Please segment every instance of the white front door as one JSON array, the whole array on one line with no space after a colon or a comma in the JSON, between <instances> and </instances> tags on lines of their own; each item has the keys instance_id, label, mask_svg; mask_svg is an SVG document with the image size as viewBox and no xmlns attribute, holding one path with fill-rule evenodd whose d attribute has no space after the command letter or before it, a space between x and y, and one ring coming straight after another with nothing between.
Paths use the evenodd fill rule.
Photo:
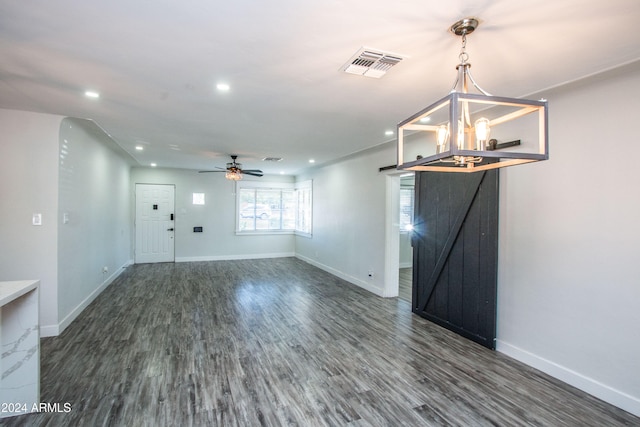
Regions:
<instances>
[{"instance_id":1,"label":"white front door","mask_svg":"<svg viewBox=\"0 0 640 427\"><path fill-rule=\"evenodd\" d=\"M174 262L174 201L175 185L136 184L135 194L136 208L135 231L136 235L135 246L135 263Z\"/></svg>"}]
</instances>

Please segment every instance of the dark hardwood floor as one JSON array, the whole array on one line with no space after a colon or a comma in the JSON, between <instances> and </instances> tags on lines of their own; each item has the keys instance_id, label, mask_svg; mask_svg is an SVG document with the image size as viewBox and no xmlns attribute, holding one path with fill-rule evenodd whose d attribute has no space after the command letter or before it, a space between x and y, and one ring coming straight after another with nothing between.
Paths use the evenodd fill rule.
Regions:
<instances>
[{"instance_id":1,"label":"dark hardwood floor","mask_svg":"<svg viewBox=\"0 0 640 427\"><path fill-rule=\"evenodd\" d=\"M228 426L288 425L311 426L416 426L420 425L485 426L603 426L640 425L640 419L505 356L486 349L412 314L409 303L398 298L381 299L295 258L280 259L132 265L58 337L42 339L41 394L43 402L71 404L72 412L31 414L3 420L6 426Z\"/></svg>"},{"instance_id":2,"label":"dark hardwood floor","mask_svg":"<svg viewBox=\"0 0 640 427\"><path fill-rule=\"evenodd\" d=\"M399 289L398 298L402 299L411 303L412 299L412 279L413 269L410 267L406 268L399 268Z\"/></svg>"}]
</instances>

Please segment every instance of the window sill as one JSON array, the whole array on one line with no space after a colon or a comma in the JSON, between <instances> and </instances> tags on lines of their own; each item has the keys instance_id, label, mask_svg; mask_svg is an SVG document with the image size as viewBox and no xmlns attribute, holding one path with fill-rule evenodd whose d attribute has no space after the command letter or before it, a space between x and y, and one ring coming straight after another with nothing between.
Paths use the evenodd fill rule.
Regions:
<instances>
[{"instance_id":1,"label":"window sill","mask_svg":"<svg viewBox=\"0 0 640 427\"><path fill-rule=\"evenodd\" d=\"M292 230L260 230L242 231L236 230L235 234L239 236L246 235L244 236L251 235L292 235L296 233Z\"/></svg>"}]
</instances>

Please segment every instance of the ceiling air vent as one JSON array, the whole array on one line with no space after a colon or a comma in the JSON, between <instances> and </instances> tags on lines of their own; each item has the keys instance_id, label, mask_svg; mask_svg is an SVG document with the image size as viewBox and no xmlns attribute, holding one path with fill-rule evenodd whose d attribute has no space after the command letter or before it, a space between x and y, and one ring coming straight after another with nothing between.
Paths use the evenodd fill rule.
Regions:
<instances>
[{"instance_id":1,"label":"ceiling air vent","mask_svg":"<svg viewBox=\"0 0 640 427\"><path fill-rule=\"evenodd\" d=\"M282 160L282 158L280 157L266 157L262 159L262 161L271 162L278 162Z\"/></svg>"},{"instance_id":2,"label":"ceiling air vent","mask_svg":"<svg viewBox=\"0 0 640 427\"><path fill-rule=\"evenodd\" d=\"M343 67L344 72L374 78L380 78L392 67L404 59L401 55L368 48L361 48Z\"/></svg>"}]
</instances>

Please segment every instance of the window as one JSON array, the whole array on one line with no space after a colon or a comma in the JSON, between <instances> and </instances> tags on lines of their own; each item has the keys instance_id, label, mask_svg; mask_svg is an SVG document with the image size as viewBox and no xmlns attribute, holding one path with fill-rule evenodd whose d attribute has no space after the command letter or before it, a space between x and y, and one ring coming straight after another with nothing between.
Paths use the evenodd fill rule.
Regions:
<instances>
[{"instance_id":1,"label":"window","mask_svg":"<svg viewBox=\"0 0 640 427\"><path fill-rule=\"evenodd\" d=\"M404 186L400 186L400 222L399 224L400 232L407 232L413 230L414 208L414 187Z\"/></svg>"},{"instance_id":2,"label":"window","mask_svg":"<svg viewBox=\"0 0 640 427\"><path fill-rule=\"evenodd\" d=\"M281 232L292 233L296 232L305 235L311 235L311 202L312 198L311 187L311 182L304 182L299 185L286 183L274 183L247 181L237 183L237 223L236 232L241 233L276 233Z\"/></svg>"}]
</instances>

